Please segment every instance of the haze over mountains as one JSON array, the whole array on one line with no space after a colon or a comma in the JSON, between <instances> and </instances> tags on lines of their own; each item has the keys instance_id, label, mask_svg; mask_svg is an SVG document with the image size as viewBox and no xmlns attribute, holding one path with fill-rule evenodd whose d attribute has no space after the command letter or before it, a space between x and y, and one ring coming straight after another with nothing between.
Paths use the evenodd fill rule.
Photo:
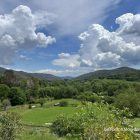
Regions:
<instances>
[{"instance_id":1,"label":"haze over mountains","mask_svg":"<svg viewBox=\"0 0 140 140\"><path fill-rule=\"evenodd\" d=\"M44 80L62 80L66 79L68 80L72 79L77 80L81 80L98 79L119 79L131 81L136 80L138 80L136 81L140 80L140 70L132 68L126 67L122 67L118 68L110 70L100 70L84 74L77 77L72 77L68 76L64 77L59 77L54 75L41 73L29 73L21 71L17 71L13 70L15 75L21 78L26 79L33 77L36 78ZM0 67L0 73L1 75L8 69L3 68Z\"/></svg>"}]
</instances>

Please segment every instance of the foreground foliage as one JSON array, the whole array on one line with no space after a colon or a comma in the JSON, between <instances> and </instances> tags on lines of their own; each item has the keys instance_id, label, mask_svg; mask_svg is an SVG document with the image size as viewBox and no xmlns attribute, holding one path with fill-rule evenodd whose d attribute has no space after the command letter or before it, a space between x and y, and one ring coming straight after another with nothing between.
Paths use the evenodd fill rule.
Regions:
<instances>
[{"instance_id":1,"label":"foreground foliage","mask_svg":"<svg viewBox=\"0 0 140 140\"><path fill-rule=\"evenodd\" d=\"M51 127L51 131L61 137L66 136L76 137L81 139L84 140L99 140L97 139L106 140L104 139L111 140L135 140L136 138L134 134L132 132L128 131L113 131L108 129L115 129L122 130L128 128L128 123L126 119L122 117L122 113L121 115L116 109L115 113L103 104L102 105L96 104L88 104L87 106L82 109L80 113L77 113L75 114L71 117L64 117L62 116L57 119L53 124Z\"/></svg>"},{"instance_id":2,"label":"foreground foliage","mask_svg":"<svg viewBox=\"0 0 140 140\"><path fill-rule=\"evenodd\" d=\"M3 140L15 140L19 132L21 132L22 124L21 126L20 116L15 113L11 112L8 112L0 114L0 139Z\"/></svg>"}]
</instances>

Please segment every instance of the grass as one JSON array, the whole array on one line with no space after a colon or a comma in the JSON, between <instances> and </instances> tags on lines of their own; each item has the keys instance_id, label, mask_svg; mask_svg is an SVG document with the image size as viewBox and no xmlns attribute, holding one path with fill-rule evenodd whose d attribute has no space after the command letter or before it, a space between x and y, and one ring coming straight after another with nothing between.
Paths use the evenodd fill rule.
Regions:
<instances>
[{"instance_id":1,"label":"grass","mask_svg":"<svg viewBox=\"0 0 140 140\"><path fill-rule=\"evenodd\" d=\"M46 107L51 107L55 105L53 104L59 103L61 101L67 101L69 105L69 106L80 105L81 105L81 102L77 100L71 99L59 99L61 100L56 100L48 101L43 105Z\"/></svg>"},{"instance_id":2,"label":"grass","mask_svg":"<svg viewBox=\"0 0 140 140\"><path fill-rule=\"evenodd\" d=\"M79 110L74 107L52 107L50 108L40 108L28 109L24 111L22 115L23 121L23 122L28 124L29 123L42 125L46 123L50 123L54 121L58 116L62 115L66 116L65 115L69 116L67 115L71 115L78 111Z\"/></svg>"},{"instance_id":3,"label":"grass","mask_svg":"<svg viewBox=\"0 0 140 140\"><path fill-rule=\"evenodd\" d=\"M80 102L72 99L64 99L68 102L69 106L67 107L54 107L54 104L58 103L63 100L58 100L48 101L44 104L44 108L38 108L28 109L28 106L24 106L15 108L12 110L16 112L20 112L20 113L22 117L22 121L27 124L40 125L44 125L45 123L49 123L54 121L57 117L61 115L68 116L73 115L76 111L77 113L79 108L74 107L74 105L80 105ZM77 139L69 138L59 138L56 136L50 133L48 128L27 127L24 132L23 131L21 138L20 136L19 140L55 140L75 140Z\"/></svg>"},{"instance_id":4,"label":"grass","mask_svg":"<svg viewBox=\"0 0 140 140\"><path fill-rule=\"evenodd\" d=\"M55 135L51 134L48 129L43 128L35 129L31 128L27 128L22 134L21 136L16 139L19 140L79 140L75 138L70 138L66 137L64 138L60 138Z\"/></svg>"},{"instance_id":5,"label":"grass","mask_svg":"<svg viewBox=\"0 0 140 140\"><path fill-rule=\"evenodd\" d=\"M67 140L63 138L58 138L58 137L50 133L49 134L49 130L45 128L26 128L20 137L17 138L17 140Z\"/></svg>"},{"instance_id":6,"label":"grass","mask_svg":"<svg viewBox=\"0 0 140 140\"><path fill-rule=\"evenodd\" d=\"M64 137L66 138L60 138L54 135L49 132L49 128L43 127L36 127L39 125L45 125L45 123L50 123L54 121L58 116L62 115L66 116L70 116L79 111L81 107L81 105L80 101L75 100L71 99L63 99L61 100L56 100L48 101L45 103L43 108L41 108L39 104L36 104L36 108L28 109L28 105L26 105L13 107L9 110L19 113L22 117L23 124L24 123L28 125L29 124L33 124L28 126L25 125L25 128L21 135L17 140L76 140L78 139ZM58 103L63 100L67 101L69 105L66 107L62 107L56 106L55 108L54 104ZM135 118L133 123L134 127L139 128L140 128L140 118ZM94 110L96 115L101 115L101 116L106 114L106 112L103 112L103 114L100 114L98 111ZM79 107L76 107L77 106Z\"/></svg>"},{"instance_id":7,"label":"grass","mask_svg":"<svg viewBox=\"0 0 140 140\"><path fill-rule=\"evenodd\" d=\"M45 123L50 123L54 121L58 116L62 115L66 116L70 116L77 112L78 112L79 109L81 104L79 101L71 99L63 99L61 100L56 100L48 101L45 103L43 108L41 108L39 104L35 104L36 108L29 109L28 106L29 105L18 106L10 108L9 111L11 111L19 113L21 115L23 123L28 125L33 124L30 126L25 126L25 128L20 137L17 138L17 140L77 140L73 138L59 138L49 132L49 128L43 127L36 127L39 125L45 125ZM55 104L60 102L60 101L64 100L68 102L68 106L66 107L53 106L55 105ZM77 106L79 107L76 107Z\"/></svg>"},{"instance_id":8,"label":"grass","mask_svg":"<svg viewBox=\"0 0 140 140\"><path fill-rule=\"evenodd\" d=\"M77 112L78 112L79 108L80 107L74 107L81 104L79 101L71 99L64 99L60 100L56 100L48 101L45 103L43 108L40 107L40 105L37 105L36 104L37 108L28 109L28 105L14 107L9 110L12 111L19 113L21 115L23 123L28 124L40 125L44 125L46 123L50 123L54 121L57 117L61 115L68 116L72 115ZM68 102L68 106L66 107L58 107L60 106L55 107L54 104L58 103L63 100L64 100Z\"/></svg>"},{"instance_id":9,"label":"grass","mask_svg":"<svg viewBox=\"0 0 140 140\"><path fill-rule=\"evenodd\" d=\"M136 118L132 121L134 121L133 124L134 127L139 128L140 128L140 118Z\"/></svg>"}]
</instances>

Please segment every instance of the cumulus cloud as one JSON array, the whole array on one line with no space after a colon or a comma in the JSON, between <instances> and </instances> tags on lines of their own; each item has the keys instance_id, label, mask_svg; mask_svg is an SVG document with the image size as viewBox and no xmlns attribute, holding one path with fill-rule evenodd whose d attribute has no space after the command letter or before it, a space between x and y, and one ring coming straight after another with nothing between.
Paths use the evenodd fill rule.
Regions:
<instances>
[{"instance_id":1,"label":"cumulus cloud","mask_svg":"<svg viewBox=\"0 0 140 140\"><path fill-rule=\"evenodd\" d=\"M116 19L116 23L119 24L119 28L115 31L111 32L107 30L102 26L98 24L94 24L89 27L88 30L81 34L80 34L79 38L82 42L81 47L79 52L80 54L81 64L84 65L91 66L95 68L107 68L119 66L128 65L136 65L140 63L140 14L132 15L134 14L128 13L121 16Z\"/></svg>"},{"instance_id":2,"label":"cumulus cloud","mask_svg":"<svg viewBox=\"0 0 140 140\"><path fill-rule=\"evenodd\" d=\"M37 20L42 18L37 16L41 14L33 14L30 8L26 6L22 5L21 5L17 7L9 14L0 15L0 63L3 64L10 64L12 60L12 59L16 54L17 51L24 48L24 49L38 47L46 47L50 44L54 43L56 39L50 36L46 36L44 33L38 32L37 33L37 28L48 23L47 15L46 18L44 20L40 20L40 22ZM44 16L45 15L41 16L44 17Z\"/></svg>"},{"instance_id":3,"label":"cumulus cloud","mask_svg":"<svg viewBox=\"0 0 140 140\"><path fill-rule=\"evenodd\" d=\"M61 66L74 67L81 69L81 67L92 67L95 71L95 69L108 68L123 66L129 65L128 66L136 65L140 64L140 14L132 15L134 14L129 13L121 16L116 19L116 23L119 24L119 28L115 31L111 32L106 29L101 25L97 24L94 24L89 27L87 31L84 32L79 35L79 39L81 40L81 47L78 53L74 55L62 53L63 54L59 54L59 59L53 60L53 64Z\"/></svg>"},{"instance_id":4,"label":"cumulus cloud","mask_svg":"<svg viewBox=\"0 0 140 140\"><path fill-rule=\"evenodd\" d=\"M30 7L35 11L38 10L42 10L50 12L55 14L58 18L55 19L55 24L54 26L56 27L54 31L57 34L61 35L65 35L78 34L84 30L91 24L94 22L95 23L99 23L103 22L107 15L110 10L115 9L115 6L122 0L104 0L100 1L94 0L87 0L89 1L83 0L21 0L2 0L0 1L1 9L0 7L0 12L6 12L21 4L24 4Z\"/></svg>"},{"instance_id":5,"label":"cumulus cloud","mask_svg":"<svg viewBox=\"0 0 140 140\"><path fill-rule=\"evenodd\" d=\"M53 63L55 65L65 67L71 68L75 68L80 66L80 61L79 63L80 56L77 54L70 55L69 53L62 53L58 55L59 58L54 60Z\"/></svg>"}]
</instances>

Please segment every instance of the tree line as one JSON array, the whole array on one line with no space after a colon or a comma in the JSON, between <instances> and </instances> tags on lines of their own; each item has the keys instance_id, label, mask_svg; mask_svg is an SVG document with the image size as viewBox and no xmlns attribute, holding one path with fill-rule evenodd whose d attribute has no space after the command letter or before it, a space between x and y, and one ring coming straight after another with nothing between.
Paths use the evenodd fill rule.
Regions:
<instances>
[{"instance_id":1,"label":"tree line","mask_svg":"<svg viewBox=\"0 0 140 140\"><path fill-rule=\"evenodd\" d=\"M13 71L9 70L8 70L1 76L0 77L0 97L1 103L5 109L10 103L13 106L17 105L21 105L26 103L30 104L35 102L36 100L44 98L62 99L63 98L72 98L80 100L83 103L87 101L92 102L92 103L96 102L100 103L101 102L107 104L111 104L116 107L121 109L125 108L129 108L129 109L133 114L135 116L139 116L140 108L140 101L138 100L140 96L140 83L138 82L131 82L123 80L118 80L100 79L80 80L59 80L53 81L41 80L36 78L30 77L26 79L24 78L19 78L15 75ZM43 101L42 99L41 102Z\"/></svg>"}]
</instances>

